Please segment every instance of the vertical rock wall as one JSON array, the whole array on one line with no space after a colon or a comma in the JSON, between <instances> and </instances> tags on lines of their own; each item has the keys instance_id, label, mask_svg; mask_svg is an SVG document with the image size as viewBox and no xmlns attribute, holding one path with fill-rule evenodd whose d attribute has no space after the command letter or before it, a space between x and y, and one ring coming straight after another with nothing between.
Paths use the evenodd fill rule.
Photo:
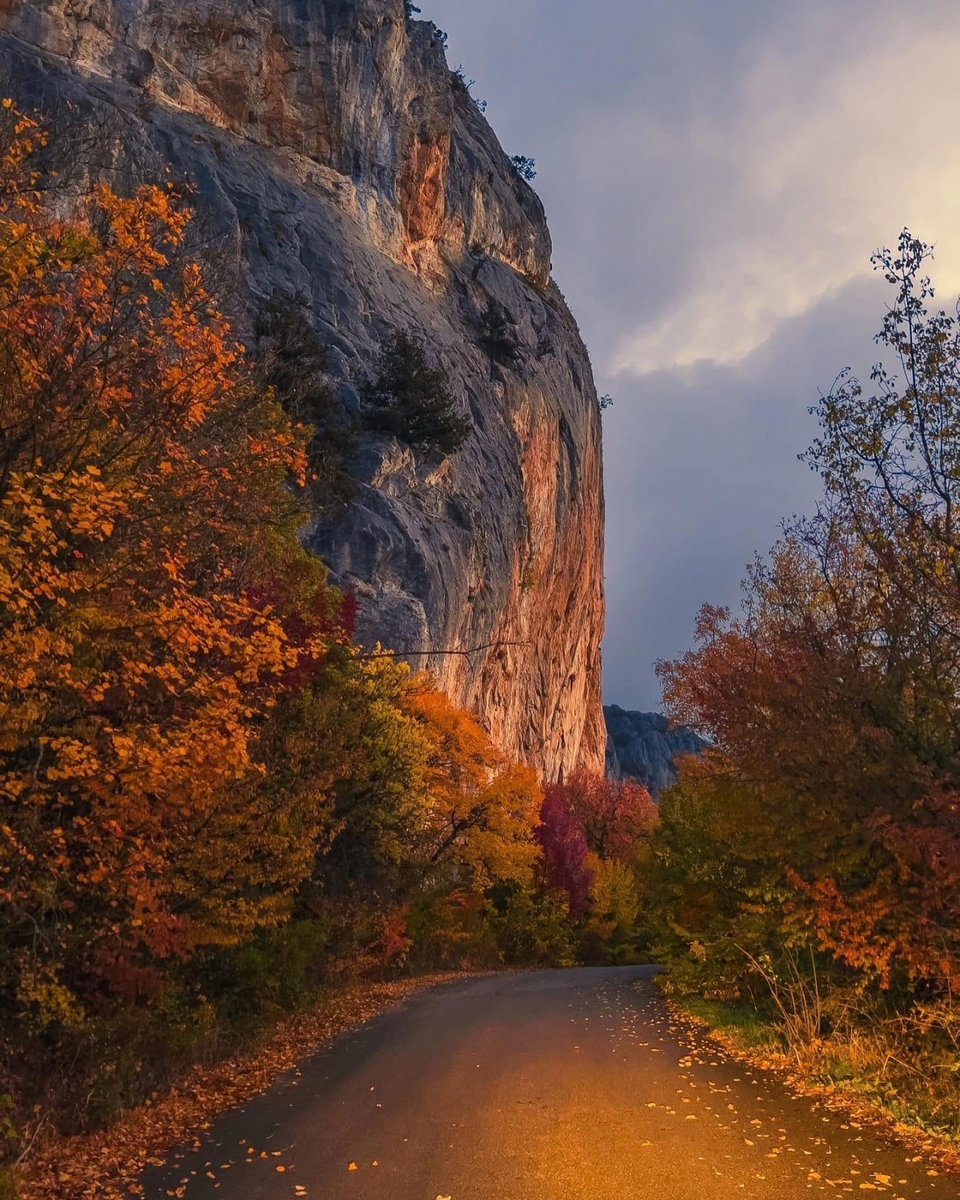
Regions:
<instances>
[{"instance_id":1,"label":"vertical rock wall","mask_svg":"<svg viewBox=\"0 0 960 1200\"><path fill-rule=\"evenodd\" d=\"M450 374L452 389L476 426L465 449L444 461L417 456L392 439L367 437L357 456L358 497L344 515L308 530L309 543L361 601L361 636L398 648L434 670L455 701L480 711L501 747L554 778L581 765L602 769L605 739L600 699L600 642L603 630L603 511L600 422L590 364L573 318L550 276L551 242L539 198L513 169L494 134L445 60L441 39L432 24L406 20L400 0L0 0L0 54L16 98L54 110L67 101L115 115L117 163L153 175L164 165L197 183L198 203L231 249L247 305L278 291L303 303L329 348L329 367L345 409L358 411L360 390L383 341L400 328L422 337ZM491 296L505 307L520 349L516 364L497 364L479 344L478 323ZM431 654L429 650L473 650L467 655Z\"/></svg>"}]
</instances>

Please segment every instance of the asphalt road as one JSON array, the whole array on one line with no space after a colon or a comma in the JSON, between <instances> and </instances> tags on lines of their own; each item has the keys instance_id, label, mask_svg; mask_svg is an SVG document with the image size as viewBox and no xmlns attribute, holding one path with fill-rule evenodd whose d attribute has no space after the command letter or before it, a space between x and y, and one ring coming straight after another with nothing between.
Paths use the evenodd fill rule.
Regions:
<instances>
[{"instance_id":1,"label":"asphalt road","mask_svg":"<svg viewBox=\"0 0 960 1200\"><path fill-rule=\"evenodd\" d=\"M182 1194L188 1200L547 1200L758 1200L879 1192L891 1197L960 1197L960 1176L946 1176L870 1131L787 1093L775 1078L728 1059L695 1029L672 1022L651 980L652 968L570 970L491 977L433 989L340 1040L248 1106L221 1119L198 1148L184 1151L144 1180L148 1200Z\"/></svg>"}]
</instances>

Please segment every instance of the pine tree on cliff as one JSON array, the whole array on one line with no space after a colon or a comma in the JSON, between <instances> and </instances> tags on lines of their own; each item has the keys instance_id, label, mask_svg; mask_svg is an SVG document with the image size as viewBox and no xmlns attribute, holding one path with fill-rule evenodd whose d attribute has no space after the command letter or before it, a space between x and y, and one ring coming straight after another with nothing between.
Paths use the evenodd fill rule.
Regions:
<instances>
[{"instance_id":1,"label":"pine tree on cliff","mask_svg":"<svg viewBox=\"0 0 960 1200\"><path fill-rule=\"evenodd\" d=\"M398 332L381 348L377 377L363 388L363 397L369 406L364 418L369 428L391 434L415 449L449 455L461 449L473 426L470 419L456 412L456 402L449 389L448 373L442 368L429 366L422 342L410 334Z\"/></svg>"}]
</instances>

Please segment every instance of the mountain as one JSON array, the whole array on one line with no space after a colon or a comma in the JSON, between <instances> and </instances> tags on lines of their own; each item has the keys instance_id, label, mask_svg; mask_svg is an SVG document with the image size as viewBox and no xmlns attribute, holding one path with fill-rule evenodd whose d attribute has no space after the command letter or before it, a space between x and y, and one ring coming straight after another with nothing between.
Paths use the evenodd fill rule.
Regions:
<instances>
[{"instance_id":1,"label":"mountain","mask_svg":"<svg viewBox=\"0 0 960 1200\"><path fill-rule=\"evenodd\" d=\"M616 705L604 707L608 736L607 773L615 778L626 777L637 779L646 786L654 798L663 790L677 782L676 760L682 756L700 754L708 743L686 727L672 727L667 718L659 714L628 711Z\"/></svg>"},{"instance_id":2,"label":"mountain","mask_svg":"<svg viewBox=\"0 0 960 1200\"><path fill-rule=\"evenodd\" d=\"M338 582L358 595L360 639L396 648L433 672L456 703L478 711L503 749L553 779L579 766L602 769L605 740L600 698L600 645L603 629L603 505L600 415L588 355L551 271L551 243L541 203L499 144L462 79L445 62L444 37L430 22L410 20L400 0L0 0L0 62L17 103L102 123L113 179L158 178L164 171L195 186L197 207L225 250L248 323L262 302L279 294L300 307L323 341L338 405L356 421L381 347L399 330L423 339L430 358L446 368L459 409L474 422L465 448L447 458L422 454L388 436L363 434L352 464L357 493L345 512L313 522L306 536Z\"/></svg>"}]
</instances>

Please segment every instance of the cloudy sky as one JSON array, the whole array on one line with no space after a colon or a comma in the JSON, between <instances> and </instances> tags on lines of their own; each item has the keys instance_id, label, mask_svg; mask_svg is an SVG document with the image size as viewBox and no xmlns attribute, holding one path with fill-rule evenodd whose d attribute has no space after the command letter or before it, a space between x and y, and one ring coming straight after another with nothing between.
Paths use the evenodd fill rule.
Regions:
<instances>
[{"instance_id":1,"label":"cloudy sky","mask_svg":"<svg viewBox=\"0 0 960 1200\"><path fill-rule=\"evenodd\" d=\"M660 697L651 662L685 649L701 602L736 604L745 563L775 540L781 518L813 506L817 480L796 460L815 432L807 408L843 367L868 368L887 292L868 264L875 247L893 242L904 224L938 247L933 272L942 298L960 289L960 4L944 0L589 0L420 0L425 15L450 33L450 65L462 62L508 152L534 156L555 242L554 269L591 350L600 390L614 395L606 424L608 629L605 663L605 698L628 707L656 707Z\"/></svg>"}]
</instances>

